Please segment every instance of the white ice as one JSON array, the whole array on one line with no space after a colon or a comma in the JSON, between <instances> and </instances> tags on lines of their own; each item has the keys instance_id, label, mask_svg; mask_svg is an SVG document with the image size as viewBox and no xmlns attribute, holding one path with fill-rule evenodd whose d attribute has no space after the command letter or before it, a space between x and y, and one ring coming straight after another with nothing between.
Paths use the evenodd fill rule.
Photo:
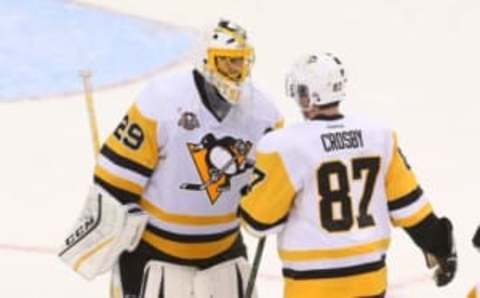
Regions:
<instances>
[{"instance_id":1,"label":"white ice","mask_svg":"<svg viewBox=\"0 0 480 298\"><path fill-rule=\"evenodd\" d=\"M478 83L480 65L478 37L480 2L472 0L335 0L297 0L293 1L253 0L154 1L144 0L83 0L90 4L171 24L201 29L221 16L232 17L250 29L257 56L254 78L278 98L278 104L290 121L297 119L293 106L283 95L283 78L286 68L296 55L318 50L335 52L345 62L349 81L349 100L343 104L346 112L358 112L386 120L399 132L401 145L438 214L450 216L454 222L459 258L459 270L455 281L446 288L437 289L430 278L421 253L401 231L395 231L388 258L390 287L388 297L422 298L426 297L447 298L466 297L466 293L480 278L477 272L480 256L471 246L470 239L480 221L478 185L480 161L479 131L480 93ZM85 297L108 297L108 275L88 283L66 268L52 253L68 231L82 204L91 177L93 158L91 141L83 95L68 97L0 104L0 244L0 297L30 298ZM97 92L94 96L102 139L110 132L144 84L145 80L131 84ZM282 285L273 239L269 239L258 282L261 297L281 297ZM247 238L251 255L255 247L255 240Z\"/></svg>"}]
</instances>

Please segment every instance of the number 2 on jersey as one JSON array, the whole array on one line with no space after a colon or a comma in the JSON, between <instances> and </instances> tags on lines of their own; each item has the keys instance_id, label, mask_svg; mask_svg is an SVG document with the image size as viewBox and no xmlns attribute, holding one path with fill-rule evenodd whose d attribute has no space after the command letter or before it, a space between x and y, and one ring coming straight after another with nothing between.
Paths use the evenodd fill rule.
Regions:
<instances>
[{"instance_id":1,"label":"number 2 on jersey","mask_svg":"<svg viewBox=\"0 0 480 298\"><path fill-rule=\"evenodd\" d=\"M125 115L121 123L117 127L114 132L114 136L125 145L131 149L135 150L139 149L145 139L143 131L140 126L136 123L129 121L128 115Z\"/></svg>"},{"instance_id":2,"label":"number 2 on jersey","mask_svg":"<svg viewBox=\"0 0 480 298\"><path fill-rule=\"evenodd\" d=\"M330 232L338 232L350 230L354 223L352 204L352 199L350 195L350 191L349 168L341 161L330 161L322 164L317 170L317 175L318 191L321 198L319 207L321 223L323 228ZM353 180L359 180L363 178L362 174L365 169L367 171L362 195L358 207L358 215L356 219L360 228L371 226L375 224L373 217L368 212L368 207L372 197L376 179L378 175L380 167L380 157L365 157L363 158L356 158L351 160L351 168L353 171ZM340 210L339 214L334 214L334 205L339 205Z\"/></svg>"}]
</instances>

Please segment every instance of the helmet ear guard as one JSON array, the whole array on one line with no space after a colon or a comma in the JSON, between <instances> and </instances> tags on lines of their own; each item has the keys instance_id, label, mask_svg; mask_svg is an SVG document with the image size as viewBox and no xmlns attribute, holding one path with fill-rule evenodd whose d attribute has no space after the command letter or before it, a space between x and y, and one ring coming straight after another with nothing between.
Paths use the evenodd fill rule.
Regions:
<instances>
[{"instance_id":1,"label":"helmet ear guard","mask_svg":"<svg viewBox=\"0 0 480 298\"><path fill-rule=\"evenodd\" d=\"M294 98L303 110L308 110L315 106L319 107L326 106L345 100L345 85L347 81L344 68L339 59L331 54L326 53L317 55L309 55L301 57L294 63L286 77L286 90L287 96Z\"/></svg>"}]
</instances>

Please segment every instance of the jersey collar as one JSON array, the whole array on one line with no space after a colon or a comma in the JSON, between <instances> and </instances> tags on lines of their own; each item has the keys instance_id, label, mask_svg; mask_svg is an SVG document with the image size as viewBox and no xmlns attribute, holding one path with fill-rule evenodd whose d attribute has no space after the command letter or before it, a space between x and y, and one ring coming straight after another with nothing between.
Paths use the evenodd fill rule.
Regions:
<instances>
[{"instance_id":1,"label":"jersey collar","mask_svg":"<svg viewBox=\"0 0 480 298\"><path fill-rule=\"evenodd\" d=\"M218 94L218 98L213 98L212 97L211 101L208 97L208 91L206 90L208 82L204 78L201 73L196 70L193 71L194 81L201 99L203 105L218 122L223 122L228 115L230 111L231 107L229 103L227 102ZM212 100L216 100L217 108L223 110L223 115L217 112L213 104Z\"/></svg>"},{"instance_id":2,"label":"jersey collar","mask_svg":"<svg viewBox=\"0 0 480 298\"><path fill-rule=\"evenodd\" d=\"M342 114L338 114L334 115L318 115L312 118L311 120L317 120L330 121L342 119L344 118L344 115Z\"/></svg>"}]
</instances>

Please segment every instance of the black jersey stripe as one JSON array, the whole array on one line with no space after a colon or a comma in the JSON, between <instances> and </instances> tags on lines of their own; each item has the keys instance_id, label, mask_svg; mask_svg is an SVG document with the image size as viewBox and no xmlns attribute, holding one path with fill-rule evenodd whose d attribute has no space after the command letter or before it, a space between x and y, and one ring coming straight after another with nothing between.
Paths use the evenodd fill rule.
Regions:
<instances>
[{"instance_id":1,"label":"black jersey stripe","mask_svg":"<svg viewBox=\"0 0 480 298\"><path fill-rule=\"evenodd\" d=\"M311 279L331 278L351 276L375 271L379 270L385 267L385 259L383 258L380 260L375 262L358 265L354 266L338 268L313 270L302 271L286 268L283 269L283 273L284 277L298 280Z\"/></svg>"},{"instance_id":2,"label":"black jersey stripe","mask_svg":"<svg viewBox=\"0 0 480 298\"><path fill-rule=\"evenodd\" d=\"M262 223L254 219L247 211L240 207L238 210L238 215L239 215L252 227L256 230L259 231L264 231L272 228L286 222L288 218L288 214L271 224L268 224Z\"/></svg>"},{"instance_id":3,"label":"black jersey stripe","mask_svg":"<svg viewBox=\"0 0 480 298\"><path fill-rule=\"evenodd\" d=\"M170 240L179 242L188 243L195 243L210 242L220 240L231 235L239 232L239 226L220 233L208 234L201 234L203 235L195 234L196 235L190 234L182 234L174 233L161 229L150 224L148 224L146 228L149 231L160 237Z\"/></svg>"},{"instance_id":4,"label":"black jersey stripe","mask_svg":"<svg viewBox=\"0 0 480 298\"><path fill-rule=\"evenodd\" d=\"M125 157L117 153L107 145L105 144L102 148L100 152L103 156L118 166L125 168L143 176L147 178L151 177L153 170L139 163Z\"/></svg>"},{"instance_id":5,"label":"black jersey stripe","mask_svg":"<svg viewBox=\"0 0 480 298\"><path fill-rule=\"evenodd\" d=\"M140 195L133 193L117 187L109 183L103 179L96 175L94 177L94 182L99 185L104 189L112 196L117 199L117 200L123 204L136 203L140 200Z\"/></svg>"},{"instance_id":6,"label":"black jersey stripe","mask_svg":"<svg viewBox=\"0 0 480 298\"><path fill-rule=\"evenodd\" d=\"M420 186L419 186L409 193L393 201L389 202L388 203L388 207L390 211L394 211L400 209L409 205L413 203L419 199L423 194L423 191Z\"/></svg>"},{"instance_id":7,"label":"black jersey stripe","mask_svg":"<svg viewBox=\"0 0 480 298\"><path fill-rule=\"evenodd\" d=\"M137 247L134 253L138 255L147 256L149 258L171 263L179 265L191 266L200 269L207 269L220 263L240 257L247 258L246 248L244 244L240 233L239 233L234 243L227 250L216 255L212 257L203 259L185 259L173 256L155 247L154 247L142 240Z\"/></svg>"}]
</instances>

